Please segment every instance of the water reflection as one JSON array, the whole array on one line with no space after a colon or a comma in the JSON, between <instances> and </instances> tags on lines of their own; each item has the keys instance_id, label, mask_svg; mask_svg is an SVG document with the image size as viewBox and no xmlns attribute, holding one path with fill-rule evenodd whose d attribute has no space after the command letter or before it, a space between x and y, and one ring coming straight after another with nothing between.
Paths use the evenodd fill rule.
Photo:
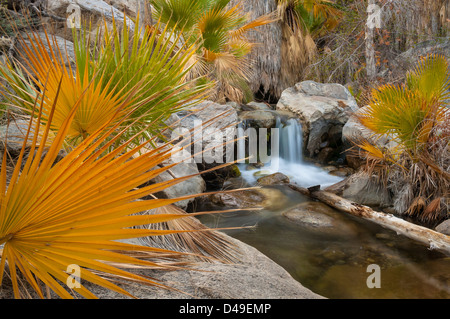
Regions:
<instances>
[{"instance_id":1,"label":"water reflection","mask_svg":"<svg viewBox=\"0 0 450 319\"><path fill-rule=\"evenodd\" d=\"M334 211L328 215L338 221L338 227L346 227L345 233L329 231L294 223L284 216L283 212L299 204L308 202L308 199L286 187L277 187L282 190L289 200L284 209L208 216L202 217L202 222L210 226L221 227L256 226L250 229L226 231L228 234L256 248L283 267L296 279L311 290L328 298L450 298L450 257L444 255L377 225L340 212ZM368 275L367 266L371 264L378 264L381 269L381 288L368 289L366 282Z\"/></svg>"}]
</instances>

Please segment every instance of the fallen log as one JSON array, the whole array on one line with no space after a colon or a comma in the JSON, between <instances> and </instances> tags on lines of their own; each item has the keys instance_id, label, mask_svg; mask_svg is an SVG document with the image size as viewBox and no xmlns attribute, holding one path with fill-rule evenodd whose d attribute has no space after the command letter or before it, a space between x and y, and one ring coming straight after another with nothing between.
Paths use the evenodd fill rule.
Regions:
<instances>
[{"instance_id":1,"label":"fallen log","mask_svg":"<svg viewBox=\"0 0 450 319\"><path fill-rule=\"evenodd\" d=\"M450 236L443 234L422 226L414 224L390 214L375 211L369 207L355 203L330 192L320 190L320 187L304 188L289 183L290 188L304 195L322 202L336 209L378 224L385 228L395 231L398 235L402 235L426 245L432 250L438 250L446 254L450 255Z\"/></svg>"}]
</instances>

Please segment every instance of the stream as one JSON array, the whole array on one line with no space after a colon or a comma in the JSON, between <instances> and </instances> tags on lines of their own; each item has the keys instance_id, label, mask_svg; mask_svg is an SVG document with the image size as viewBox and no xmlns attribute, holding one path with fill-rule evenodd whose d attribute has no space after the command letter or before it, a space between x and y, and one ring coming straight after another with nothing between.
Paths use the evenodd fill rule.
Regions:
<instances>
[{"instance_id":1,"label":"stream","mask_svg":"<svg viewBox=\"0 0 450 319\"><path fill-rule=\"evenodd\" d=\"M315 202L286 186L277 185L264 187L282 195L284 199L272 207L260 211L205 215L200 218L205 225L212 227L231 227L256 226L252 228L224 231L229 235L256 248L285 269L304 286L316 293L328 298L340 299L375 298L392 299L431 298L435 299L450 298L450 256L429 249L423 245L371 222L335 210L321 203ZM299 132L299 128L288 126L298 124L288 123L280 135L280 157L270 164L256 170L247 171L244 164L240 164L242 175L228 183L237 187L256 184L256 176L269 174L279 171L289 176L292 182L304 187L319 185L326 186L342 180L315 166L302 162L302 158L293 161L292 152L299 155L299 150L288 139ZM325 215L336 223L337 227L319 227L293 222L286 217L285 212L298 205L307 206L313 210L318 209L317 214ZM373 272L368 269L369 265L376 265L379 269L379 288L367 285Z\"/></svg>"}]
</instances>

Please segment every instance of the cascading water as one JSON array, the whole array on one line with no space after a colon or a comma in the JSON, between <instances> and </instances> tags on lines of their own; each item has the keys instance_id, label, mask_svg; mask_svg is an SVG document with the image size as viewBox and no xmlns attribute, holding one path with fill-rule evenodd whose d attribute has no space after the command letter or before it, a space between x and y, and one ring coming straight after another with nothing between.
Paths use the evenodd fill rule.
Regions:
<instances>
[{"instance_id":1,"label":"cascading water","mask_svg":"<svg viewBox=\"0 0 450 319\"><path fill-rule=\"evenodd\" d=\"M302 128L299 122L295 119L288 119L286 125L283 125L281 118L277 118L276 127L280 130L279 139L279 157L290 163L303 163L302 155L303 135Z\"/></svg>"},{"instance_id":2,"label":"cascading water","mask_svg":"<svg viewBox=\"0 0 450 319\"><path fill-rule=\"evenodd\" d=\"M283 121L282 117L277 117L275 131L272 131L272 138L276 139L270 142L272 146L270 158L270 162L266 163L263 167L256 169L248 170L247 164L240 164L241 172L245 180L251 184L254 184L258 177L278 172L282 173L288 176L292 182L304 187L309 187L317 185L324 187L334 184L342 180L342 178L332 175L320 168L308 163L305 163L303 159L303 133L301 125L299 121L293 118ZM240 146L243 153L242 146L244 143L238 144L238 151Z\"/></svg>"},{"instance_id":3,"label":"cascading water","mask_svg":"<svg viewBox=\"0 0 450 319\"><path fill-rule=\"evenodd\" d=\"M369 298L412 298L416 299L449 298L450 294L448 270L450 266L449 258L405 237L373 223L334 210L321 203L311 201L288 187L267 188L270 199L278 202L257 211L204 215L199 217L206 226L229 229L224 232L256 248L287 270L294 278L313 291L328 298ZM280 172L288 176L292 182L304 187L317 185L326 186L342 179L331 175L324 170L308 163L302 156L302 128L298 121L279 118L271 134L269 159L262 168L256 164L254 159L239 164L242 176L249 184L254 185L258 177L276 172ZM244 132L250 122L243 122L238 128L238 139L248 135L248 140L237 145L238 159L249 157L257 144L269 144L266 138L268 131L255 129ZM367 289L368 264L378 264L383 270L384 282L390 282L389 286L381 289ZM286 217L286 212L296 207L295 213L300 217L294 222ZM263 152L257 155L258 160L266 160L264 146ZM258 225L251 231L240 227L249 225ZM320 216L327 217L322 222ZM257 133L260 138L254 139Z\"/></svg>"}]
</instances>

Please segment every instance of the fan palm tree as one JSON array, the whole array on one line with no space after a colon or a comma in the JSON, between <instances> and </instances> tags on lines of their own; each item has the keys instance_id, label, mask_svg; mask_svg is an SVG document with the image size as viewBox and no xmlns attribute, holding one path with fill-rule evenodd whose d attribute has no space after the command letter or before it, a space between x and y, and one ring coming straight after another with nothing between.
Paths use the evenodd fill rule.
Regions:
<instances>
[{"instance_id":1,"label":"fan palm tree","mask_svg":"<svg viewBox=\"0 0 450 319\"><path fill-rule=\"evenodd\" d=\"M174 154L171 142L138 156L134 156L143 148L148 146L149 140L137 145L133 144L134 137L130 138L112 151L108 151L127 129L121 127L127 120L126 115L119 122L111 118L70 150L66 156L59 161L55 161L58 154L71 129L81 103L75 104L52 137L51 130L63 82L60 80L53 103L48 114L44 114L45 86L39 100L34 101L39 111L31 117L23 145L12 175L7 179L6 151L4 152L0 175L0 284L7 273L12 283L15 298L30 297L32 292L21 288L24 279L40 298L45 298L44 285L61 298L81 297L97 298L86 286L87 282L133 298L133 296L113 282L129 281L160 287L166 287L152 279L129 272L127 268L181 269L175 259L193 254L145 245L125 243L125 239L169 235L191 232L200 229L205 233L205 227L195 227L180 229L157 227L161 223L169 223L177 219L188 218L183 212L170 210L170 205L177 201L195 197L201 194L172 199L144 198L191 177L176 178L170 181L138 187L173 166L159 167L158 165ZM219 258L229 255L230 243L222 238L207 235L191 237L195 247L202 247L196 251L206 257L210 254ZM71 270L75 264L80 269L79 277L71 277ZM31 130L43 132L39 140L37 135L30 136ZM144 214L147 210L161 209L157 214ZM42 129L41 118L47 117ZM170 259L164 262L157 258ZM195 213L188 216L194 216L202 213ZM26 159L28 148L30 156Z\"/></svg>"},{"instance_id":2,"label":"fan palm tree","mask_svg":"<svg viewBox=\"0 0 450 319\"><path fill-rule=\"evenodd\" d=\"M183 78L186 68L184 64L193 50L172 50L171 42L148 34L133 42L130 51L122 49L130 44L113 29L113 37L108 37L98 51L88 51L86 37L75 42L77 55L76 71L64 65L64 57L48 35L43 39L33 32L28 33L29 45L21 38L24 48L23 55L29 58L28 68L12 61L2 68L2 75L13 88L8 97L11 105L20 107L29 114L29 125L20 155L9 177L5 151L0 174L0 283L6 274L11 278L15 298L31 296L19 286L24 279L40 298L45 297L42 284L64 299L80 295L87 298L96 297L79 281L74 287L65 287L71 265L79 265L81 280L133 297L127 292L112 282L125 280L163 287L154 280L128 272L126 268L143 267L178 270L177 263L161 263L158 258L192 256L191 250L198 256L232 259L229 250L232 244L188 220L197 214L188 215L171 205L177 201L192 198L196 195L173 199L144 198L185 180L190 176L145 186L147 182L176 164L162 166L175 153L171 141L157 147L148 145L156 140L157 134L147 134L158 129L165 114L203 93L205 89L193 86ZM175 234L185 242L174 242L184 251L174 251L146 245L131 245L117 240ZM153 63L153 73L139 75L137 80L125 71L137 74L141 67L134 65L124 66L123 61ZM138 43L147 44L152 48L139 53ZM68 152L61 160L55 160L62 147ZM199 229L204 236L185 236ZM44 50L44 43L55 49ZM187 221L174 224L174 219ZM127 76L126 82L119 82ZM151 210L157 214L147 214Z\"/></svg>"},{"instance_id":3,"label":"fan palm tree","mask_svg":"<svg viewBox=\"0 0 450 319\"><path fill-rule=\"evenodd\" d=\"M267 14L250 21L242 10L241 4L229 6L230 0L152 0L154 18L178 30L181 35L181 44L191 43L200 39L201 45L192 58L192 62L196 64L188 75L195 77L206 75L209 81L215 81L216 101L225 99L237 101L252 99L252 93L247 86L251 69L251 64L247 57L255 45L246 36L247 32L258 27L275 21L275 14Z\"/></svg>"},{"instance_id":4,"label":"fan palm tree","mask_svg":"<svg viewBox=\"0 0 450 319\"><path fill-rule=\"evenodd\" d=\"M448 190L450 186L450 158L449 153L450 133L449 129L450 123L449 104L450 90L449 64L445 56L435 55L430 55L421 59L417 64L406 76L406 84L397 86L387 85L373 90L372 99L365 112L361 112L358 116L360 123L374 132L375 136L387 136L394 142L392 147L386 148L381 148L367 141L354 141L363 150L368 161L368 167L377 169L378 176L386 176L385 182L389 182L393 188L406 188L408 193L404 200L399 200L396 207L398 213L405 213L416 216L425 221L431 221L442 218L445 214L448 203Z\"/></svg>"},{"instance_id":5,"label":"fan palm tree","mask_svg":"<svg viewBox=\"0 0 450 319\"><path fill-rule=\"evenodd\" d=\"M287 19L289 24L302 28L306 32L313 35L314 37L323 35L323 33L331 31L337 27L342 18L342 12L334 2L330 0L277 0L280 15Z\"/></svg>"}]
</instances>

